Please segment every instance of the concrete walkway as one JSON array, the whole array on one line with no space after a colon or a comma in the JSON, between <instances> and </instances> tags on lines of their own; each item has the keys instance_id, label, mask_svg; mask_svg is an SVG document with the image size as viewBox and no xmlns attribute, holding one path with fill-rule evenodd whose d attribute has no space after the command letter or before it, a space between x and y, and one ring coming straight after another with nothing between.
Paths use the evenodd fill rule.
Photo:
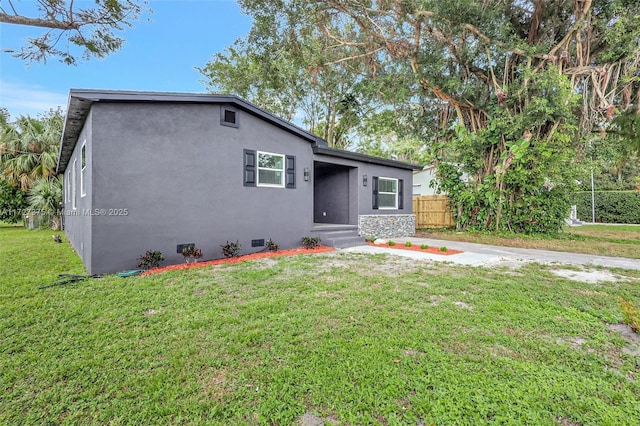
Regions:
<instances>
[{"instance_id":1,"label":"concrete walkway","mask_svg":"<svg viewBox=\"0 0 640 426\"><path fill-rule=\"evenodd\" d=\"M517 248L451 241L423 238L409 237L405 238L393 238L397 245L403 245L408 241L417 246L424 244L436 247L446 246L447 248L464 251L462 253L448 256L382 247L361 246L344 249L346 251L366 253L384 253L398 255L418 259L426 259L466 265L482 266L501 265L499 263L520 262L556 263L589 266L599 266L609 268L618 268L640 270L640 259L634 259L581 254L542 250Z\"/></svg>"}]
</instances>

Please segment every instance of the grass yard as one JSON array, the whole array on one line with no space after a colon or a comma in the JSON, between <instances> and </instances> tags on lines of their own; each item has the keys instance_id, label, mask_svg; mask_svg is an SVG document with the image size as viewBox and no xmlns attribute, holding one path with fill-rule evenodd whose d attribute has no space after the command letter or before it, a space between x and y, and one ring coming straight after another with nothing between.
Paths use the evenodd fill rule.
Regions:
<instances>
[{"instance_id":1,"label":"grass yard","mask_svg":"<svg viewBox=\"0 0 640 426\"><path fill-rule=\"evenodd\" d=\"M292 424L418 424L457 425L498 424L574 425L635 425L640 417L640 357L625 352L626 340L606 325L622 321L618 297L640 301L640 272L615 271L616 281L595 283L575 282L552 274L554 266L527 265L515 271L420 263L405 258L339 253L286 257L124 279L113 276L39 290L39 286L55 281L58 273L82 273L82 266L67 242L55 245L50 233L0 227L0 424L165 424L169 425Z\"/></svg>"},{"instance_id":2,"label":"grass yard","mask_svg":"<svg viewBox=\"0 0 640 426\"><path fill-rule=\"evenodd\" d=\"M555 237L539 236L513 235L502 236L493 234L477 232L458 232L454 230L438 229L426 229L418 232L416 236L454 241L462 241L502 246L528 248L599 255L640 259L640 225L585 225L573 227L565 227L564 232Z\"/></svg>"}]
</instances>

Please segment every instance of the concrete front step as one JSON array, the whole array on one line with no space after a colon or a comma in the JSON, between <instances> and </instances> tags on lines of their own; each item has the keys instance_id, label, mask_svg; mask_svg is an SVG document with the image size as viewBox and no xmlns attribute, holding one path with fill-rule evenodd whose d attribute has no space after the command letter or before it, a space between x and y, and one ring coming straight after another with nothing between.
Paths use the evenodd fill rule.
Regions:
<instances>
[{"instance_id":1,"label":"concrete front step","mask_svg":"<svg viewBox=\"0 0 640 426\"><path fill-rule=\"evenodd\" d=\"M315 225L312 230L312 234L321 238L321 244L328 246L339 248L344 248L353 247L365 244L365 238L358 235L358 227L355 225L340 225L325 224L321 225Z\"/></svg>"},{"instance_id":2,"label":"concrete front step","mask_svg":"<svg viewBox=\"0 0 640 426\"><path fill-rule=\"evenodd\" d=\"M365 241L364 237L356 236L345 236L341 237L335 237L337 238L332 237L326 238L322 240L322 244L333 247L338 248L346 248L364 245Z\"/></svg>"}]
</instances>

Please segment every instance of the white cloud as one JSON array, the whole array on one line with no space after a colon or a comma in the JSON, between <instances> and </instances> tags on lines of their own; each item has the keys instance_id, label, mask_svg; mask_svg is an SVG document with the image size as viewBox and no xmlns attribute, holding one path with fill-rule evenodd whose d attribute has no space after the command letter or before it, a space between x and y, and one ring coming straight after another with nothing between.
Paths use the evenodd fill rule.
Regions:
<instances>
[{"instance_id":1,"label":"white cloud","mask_svg":"<svg viewBox=\"0 0 640 426\"><path fill-rule=\"evenodd\" d=\"M60 107L66 109L68 97L68 93L60 93L49 91L41 86L9 82L4 80L0 80L0 107L7 108L12 118L16 118L21 115L28 115L35 117L48 111Z\"/></svg>"}]
</instances>

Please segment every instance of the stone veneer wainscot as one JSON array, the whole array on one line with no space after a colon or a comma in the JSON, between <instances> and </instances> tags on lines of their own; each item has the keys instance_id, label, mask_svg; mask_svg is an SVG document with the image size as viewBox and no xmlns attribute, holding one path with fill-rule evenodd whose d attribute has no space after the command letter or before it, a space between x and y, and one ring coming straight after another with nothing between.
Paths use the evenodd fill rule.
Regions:
<instances>
[{"instance_id":1,"label":"stone veneer wainscot","mask_svg":"<svg viewBox=\"0 0 640 426\"><path fill-rule=\"evenodd\" d=\"M415 226L416 222L415 215L410 214L404 215L359 215L359 235L367 237L392 238L407 237L415 234Z\"/></svg>"}]
</instances>

